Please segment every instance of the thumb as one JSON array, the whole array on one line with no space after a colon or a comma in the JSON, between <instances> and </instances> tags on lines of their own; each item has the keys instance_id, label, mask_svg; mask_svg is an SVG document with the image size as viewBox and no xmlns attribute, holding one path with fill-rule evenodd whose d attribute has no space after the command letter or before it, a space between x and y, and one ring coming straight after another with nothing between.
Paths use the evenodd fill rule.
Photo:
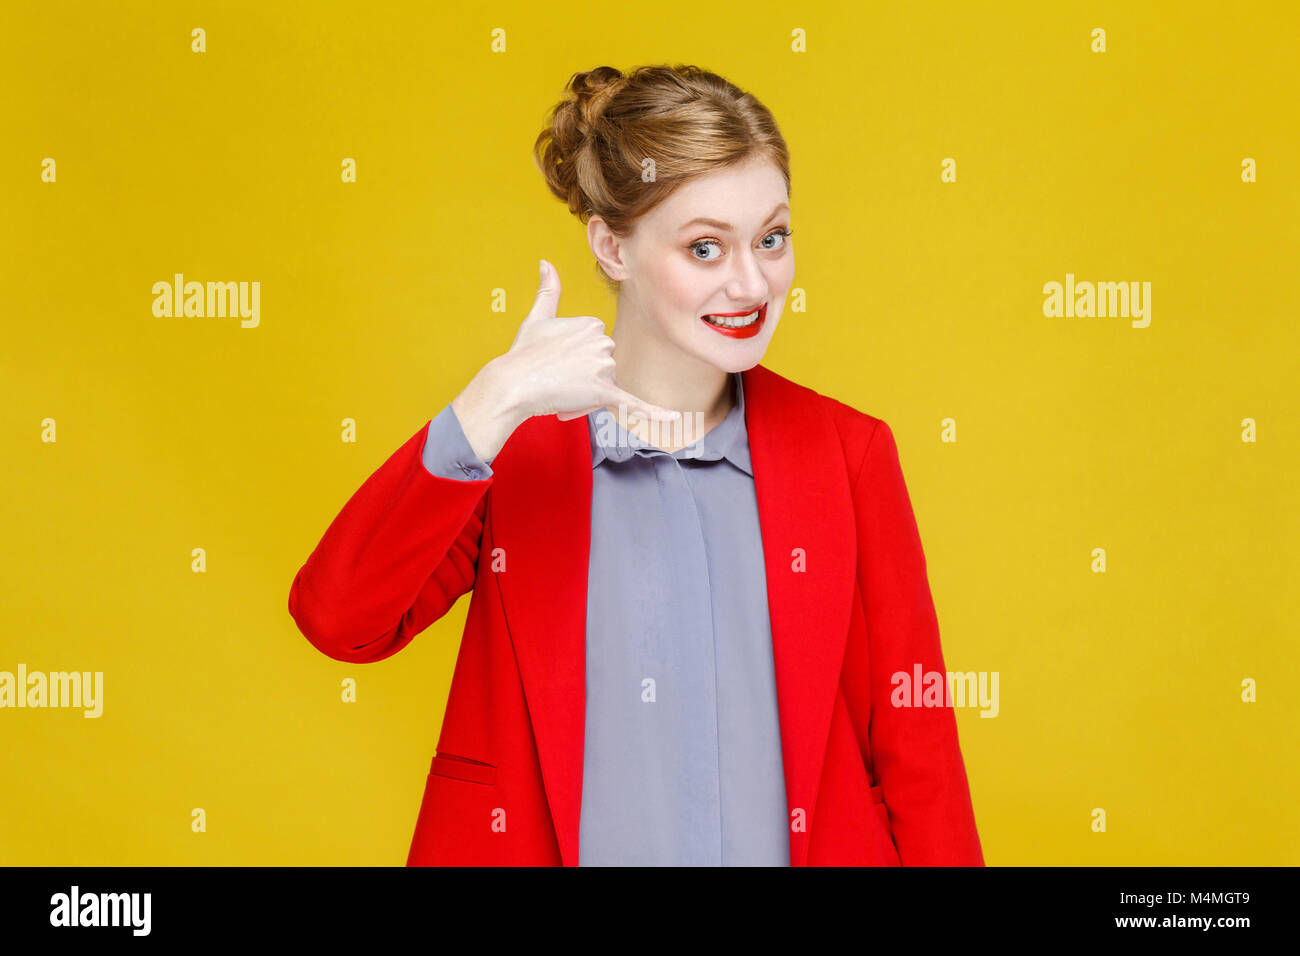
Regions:
<instances>
[{"instance_id":1,"label":"thumb","mask_svg":"<svg viewBox=\"0 0 1300 956\"><path fill-rule=\"evenodd\" d=\"M561 285L557 270L547 261L543 259L539 261L539 286L535 301L526 319L543 318L552 318L556 317L561 291Z\"/></svg>"}]
</instances>

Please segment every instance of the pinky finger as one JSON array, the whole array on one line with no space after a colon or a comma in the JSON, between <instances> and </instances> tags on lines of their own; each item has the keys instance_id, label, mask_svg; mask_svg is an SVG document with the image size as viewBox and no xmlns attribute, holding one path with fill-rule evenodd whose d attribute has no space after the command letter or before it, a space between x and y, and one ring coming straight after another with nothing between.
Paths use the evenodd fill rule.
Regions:
<instances>
[{"instance_id":1,"label":"pinky finger","mask_svg":"<svg viewBox=\"0 0 1300 956\"><path fill-rule=\"evenodd\" d=\"M573 411L556 413L556 417L561 421L566 421L585 416L594 411L598 410L604 406L597 405L578 411Z\"/></svg>"}]
</instances>

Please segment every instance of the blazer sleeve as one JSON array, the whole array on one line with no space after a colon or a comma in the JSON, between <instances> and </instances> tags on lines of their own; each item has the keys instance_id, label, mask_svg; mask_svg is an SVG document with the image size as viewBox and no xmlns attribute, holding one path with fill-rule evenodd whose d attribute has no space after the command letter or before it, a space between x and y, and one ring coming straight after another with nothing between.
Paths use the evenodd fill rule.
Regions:
<instances>
[{"instance_id":1,"label":"blazer sleeve","mask_svg":"<svg viewBox=\"0 0 1300 956\"><path fill-rule=\"evenodd\" d=\"M345 504L294 578L288 598L288 611L309 643L333 659L355 663L379 661L398 652L415 636L445 614L474 583L492 473L470 450L468 459L453 438L461 428L454 418L444 418L451 408L424 425L363 483ZM452 478L429 470L425 462L465 463L465 475L481 464L482 479Z\"/></svg>"},{"instance_id":2,"label":"blazer sleeve","mask_svg":"<svg viewBox=\"0 0 1300 956\"><path fill-rule=\"evenodd\" d=\"M960 751L955 715L946 695L946 672L921 540L903 475L894 436L886 422L876 419L853 490L859 545L859 581L865 606L870 676L869 746L876 783L881 786L894 839L903 866L984 865L964 764ZM893 676L902 673L911 681L918 663L922 673L944 673L942 706L894 706L903 694Z\"/></svg>"}]
</instances>

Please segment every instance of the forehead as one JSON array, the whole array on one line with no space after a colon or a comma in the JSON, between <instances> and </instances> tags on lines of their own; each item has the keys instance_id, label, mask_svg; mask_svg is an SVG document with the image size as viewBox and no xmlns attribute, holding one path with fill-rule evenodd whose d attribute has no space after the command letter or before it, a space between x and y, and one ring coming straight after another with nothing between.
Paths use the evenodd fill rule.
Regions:
<instances>
[{"instance_id":1,"label":"forehead","mask_svg":"<svg viewBox=\"0 0 1300 956\"><path fill-rule=\"evenodd\" d=\"M759 228L768 221L774 208L789 200L784 179L778 167L767 158L756 158L739 165L720 169L700 176L679 187L666 199L643 217L648 225L657 230L677 230L698 216L733 224L741 232Z\"/></svg>"}]
</instances>

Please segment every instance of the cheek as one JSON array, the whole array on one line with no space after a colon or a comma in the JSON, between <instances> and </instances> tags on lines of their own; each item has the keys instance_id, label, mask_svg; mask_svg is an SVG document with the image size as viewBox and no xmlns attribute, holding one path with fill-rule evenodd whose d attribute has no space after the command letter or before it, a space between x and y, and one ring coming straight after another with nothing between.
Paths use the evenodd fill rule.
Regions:
<instances>
[{"instance_id":1,"label":"cheek","mask_svg":"<svg viewBox=\"0 0 1300 956\"><path fill-rule=\"evenodd\" d=\"M692 269L689 263L681 263L665 269L658 279L656 286L657 296L662 303L665 316L680 316L684 314L693 318L702 309L715 289L698 271Z\"/></svg>"},{"instance_id":2,"label":"cheek","mask_svg":"<svg viewBox=\"0 0 1300 956\"><path fill-rule=\"evenodd\" d=\"M792 283L795 269L794 257L792 253L783 259L775 277L774 285L775 285L784 292L788 290Z\"/></svg>"},{"instance_id":3,"label":"cheek","mask_svg":"<svg viewBox=\"0 0 1300 956\"><path fill-rule=\"evenodd\" d=\"M784 318L784 308L793 283L794 271L793 255L784 258L768 276L771 298L778 306L774 319L770 324L770 334L774 333L777 325Z\"/></svg>"}]
</instances>

